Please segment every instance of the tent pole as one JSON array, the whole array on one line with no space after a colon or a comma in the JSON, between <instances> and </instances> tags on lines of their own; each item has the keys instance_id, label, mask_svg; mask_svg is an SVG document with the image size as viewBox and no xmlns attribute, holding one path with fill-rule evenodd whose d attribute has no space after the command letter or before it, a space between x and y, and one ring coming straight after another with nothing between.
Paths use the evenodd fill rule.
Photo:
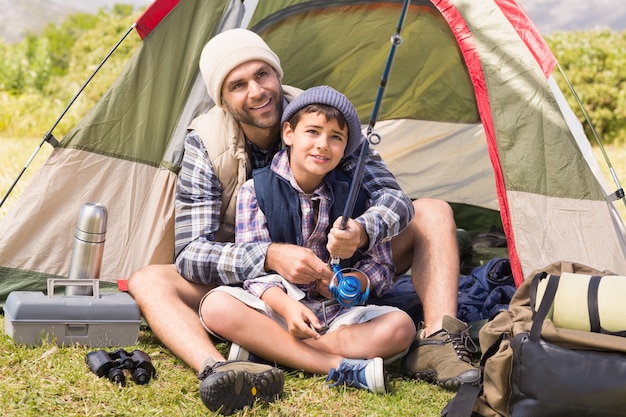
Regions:
<instances>
[{"instance_id":1,"label":"tent pole","mask_svg":"<svg viewBox=\"0 0 626 417\"><path fill-rule=\"evenodd\" d=\"M76 100L96 74L119 46L136 26L134 22L124 35L120 39L92 73L71 100L64 110L44 136L42 140L24 166L0 202L0 208L3 205L25 172L28 167L32 162L45 142L48 142L54 149L59 145L59 141L53 136L52 132L60 122L65 115Z\"/></svg>"},{"instance_id":2,"label":"tent pole","mask_svg":"<svg viewBox=\"0 0 626 417\"><path fill-rule=\"evenodd\" d=\"M621 199L626 207L626 195L623 189L612 164L600 139L582 103L573 87L559 63L557 62L557 67L566 83L584 116L585 119L591 130L596 142L599 146L610 173L618 189L613 193L613 200Z\"/></svg>"}]
</instances>

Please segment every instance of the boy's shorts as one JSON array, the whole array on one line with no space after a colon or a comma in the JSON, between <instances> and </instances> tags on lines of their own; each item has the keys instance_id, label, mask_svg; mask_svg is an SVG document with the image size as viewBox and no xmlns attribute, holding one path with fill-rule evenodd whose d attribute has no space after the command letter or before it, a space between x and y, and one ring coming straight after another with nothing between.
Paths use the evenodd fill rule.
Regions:
<instances>
[{"instance_id":1,"label":"boy's shorts","mask_svg":"<svg viewBox=\"0 0 626 417\"><path fill-rule=\"evenodd\" d=\"M215 288L205 295L200 302L199 311L200 320L204 328L213 336L221 340L225 340L220 336L211 331L205 324L201 312L202 305L207 295L214 291L221 291L226 292L243 303L271 318L288 331L288 326L283 317L273 311L263 300L240 287L230 286L220 286ZM357 306L344 310L333 320L328 325L328 330L324 333L330 333L342 326L363 323L370 321L375 318L391 312L402 311L398 308L392 306L382 305L366 305L364 306ZM385 362L390 363L400 358L406 354L406 350L393 357L385 360Z\"/></svg>"}]
</instances>

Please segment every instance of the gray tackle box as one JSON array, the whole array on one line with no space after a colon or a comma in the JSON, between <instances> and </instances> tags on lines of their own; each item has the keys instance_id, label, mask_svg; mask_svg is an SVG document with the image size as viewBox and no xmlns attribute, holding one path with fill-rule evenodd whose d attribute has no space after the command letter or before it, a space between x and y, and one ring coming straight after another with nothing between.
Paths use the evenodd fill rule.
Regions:
<instances>
[{"instance_id":1,"label":"gray tackle box","mask_svg":"<svg viewBox=\"0 0 626 417\"><path fill-rule=\"evenodd\" d=\"M139 308L130 295L124 292L108 293L100 293L98 279L48 279L47 287L48 295L35 291L13 291L7 297L4 308L6 334L13 338L16 344L39 345L45 341L59 345L78 345L100 347L127 346L137 342L141 319ZM54 295L55 286L93 286L93 295Z\"/></svg>"}]
</instances>

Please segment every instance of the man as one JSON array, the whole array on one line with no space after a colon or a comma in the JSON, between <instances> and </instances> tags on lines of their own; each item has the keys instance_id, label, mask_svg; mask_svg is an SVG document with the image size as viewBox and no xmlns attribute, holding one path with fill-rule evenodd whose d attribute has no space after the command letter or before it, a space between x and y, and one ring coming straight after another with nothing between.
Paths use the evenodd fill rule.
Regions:
<instances>
[{"instance_id":1,"label":"man","mask_svg":"<svg viewBox=\"0 0 626 417\"><path fill-rule=\"evenodd\" d=\"M227 362L217 350L199 320L197 310L203 296L214 286L241 282L264 271L274 271L293 284L304 284L317 280L327 284L332 277L332 271L310 249L288 244L232 244L237 191L255 168L266 166L281 147L280 120L284 105L297 90L280 84L283 75L279 59L259 36L242 28L218 34L205 46L200 61L200 67L209 95L216 106L193 122L185 143L185 154L178 180L176 196L176 265L149 265L129 277L129 290L155 334L175 354L201 375L201 398L209 408L228 403L224 409L234 410L250 404L259 396L249 395L260 381L272 381L270 392L265 392L262 399L269 400L280 394L282 376L277 369L241 361ZM329 251L339 254L340 248L368 248L380 242L385 236L398 235L392 241L393 258L398 274L412 268L412 281L423 306L424 320L415 344L416 349L402 361L406 372L414 376L431 380L449 388L478 381L480 373L468 363L463 344L467 325L455 319L459 269L456 229L450 205L440 200L420 199L411 204L376 153L372 153L367 161L362 178L362 186L375 204L370 208L382 222L365 221L356 227L333 232L329 237ZM354 173L356 158L351 157L341 167L348 173ZM246 382L243 392L239 383L227 383L234 380Z\"/></svg>"}]
</instances>

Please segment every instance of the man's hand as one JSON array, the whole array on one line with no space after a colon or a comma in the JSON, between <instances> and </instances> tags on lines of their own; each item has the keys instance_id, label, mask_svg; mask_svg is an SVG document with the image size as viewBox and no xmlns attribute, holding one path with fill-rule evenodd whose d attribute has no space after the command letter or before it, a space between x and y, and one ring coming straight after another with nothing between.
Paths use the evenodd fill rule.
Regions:
<instances>
[{"instance_id":1,"label":"man's hand","mask_svg":"<svg viewBox=\"0 0 626 417\"><path fill-rule=\"evenodd\" d=\"M369 238L363 226L352 219L348 219L345 229L340 228L342 217L339 217L334 223L328 237L327 249L332 257L338 257L344 259L352 257L358 248L367 248L369 244Z\"/></svg>"},{"instance_id":2,"label":"man's hand","mask_svg":"<svg viewBox=\"0 0 626 417\"><path fill-rule=\"evenodd\" d=\"M271 243L266 254L265 271L274 271L287 280L295 284L306 284L321 279L331 280L332 276L332 271L328 268L327 264L317 257L315 253L310 249L291 244Z\"/></svg>"}]
</instances>

